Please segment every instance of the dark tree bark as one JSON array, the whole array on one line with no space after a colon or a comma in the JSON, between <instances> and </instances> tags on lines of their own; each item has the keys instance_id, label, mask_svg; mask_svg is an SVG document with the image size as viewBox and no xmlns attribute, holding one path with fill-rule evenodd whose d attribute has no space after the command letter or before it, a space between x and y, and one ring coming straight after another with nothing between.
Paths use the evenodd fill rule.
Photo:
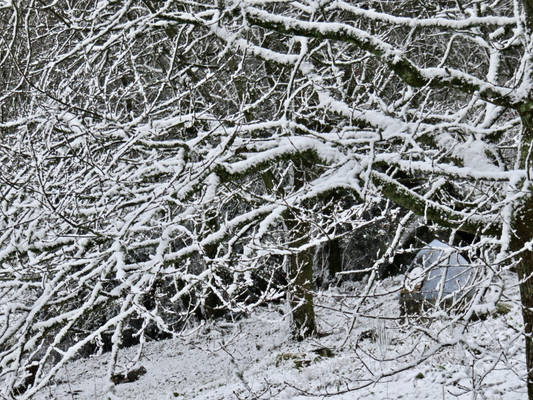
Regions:
<instances>
[{"instance_id":1,"label":"dark tree bark","mask_svg":"<svg viewBox=\"0 0 533 400\"><path fill-rule=\"evenodd\" d=\"M307 249L290 256L289 270L288 273L291 284L289 291L289 302L292 310L291 321L291 333L294 339L300 341L307 337L314 335L317 330L313 299L313 256L312 249ZM290 231L290 236L300 236L292 243L294 247L299 247L305 245L307 241L307 237L296 232L297 227L293 227ZM288 226L294 225L290 222Z\"/></svg>"},{"instance_id":2,"label":"dark tree bark","mask_svg":"<svg viewBox=\"0 0 533 400\"><path fill-rule=\"evenodd\" d=\"M291 283L288 294L290 307L292 311L291 320L291 333L294 339L299 341L315 334L317 330L313 300L313 248L310 247L302 251L297 251L290 255L288 278ZM293 249L298 249L308 243L310 230L310 226L309 222L300 220L289 211L286 214L285 221L288 232L288 237L290 245ZM302 187L313 164L312 160L302 159L294 168L293 185L296 190Z\"/></svg>"},{"instance_id":3,"label":"dark tree bark","mask_svg":"<svg viewBox=\"0 0 533 400\"><path fill-rule=\"evenodd\" d=\"M525 340L525 345L527 376L528 399L533 400L533 286L533 252L526 244L533 239L533 197L530 185L528 196L525 200L516 205L513 214L511 247L513 251L522 251L516 267L520 283L520 290ZM520 167L526 169L526 171L530 171L530 154L533 143L533 117L532 102L528 101L523 104L520 108L522 118L523 132L520 159ZM526 8L529 8L527 12L529 19L533 18L532 8L533 1L525 1ZM533 24L529 21L531 27Z\"/></svg>"},{"instance_id":4,"label":"dark tree bark","mask_svg":"<svg viewBox=\"0 0 533 400\"><path fill-rule=\"evenodd\" d=\"M326 243L325 248L327 259L329 278L333 280L333 282L337 283L341 281L341 276L336 275L342 271L342 260L340 244L340 238L334 238Z\"/></svg>"},{"instance_id":5,"label":"dark tree bark","mask_svg":"<svg viewBox=\"0 0 533 400\"><path fill-rule=\"evenodd\" d=\"M533 251L527 250L522 253L517 265L517 271L520 282L520 291L524 326L527 375L528 379L527 383L528 393L528 399L533 400L533 295ZM533 197L529 197L515 212L513 223L514 232L514 236L512 240L512 250L517 251L523 248L526 243L533 238Z\"/></svg>"}]
</instances>

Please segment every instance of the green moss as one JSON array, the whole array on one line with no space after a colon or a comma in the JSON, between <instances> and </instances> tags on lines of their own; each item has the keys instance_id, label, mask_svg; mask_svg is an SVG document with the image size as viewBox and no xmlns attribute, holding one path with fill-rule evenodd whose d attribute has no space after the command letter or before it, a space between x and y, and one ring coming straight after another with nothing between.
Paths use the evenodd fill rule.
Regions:
<instances>
[{"instance_id":1,"label":"green moss","mask_svg":"<svg viewBox=\"0 0 533 400\"><path fill-rule=\"evenodd\" d=\"M320 361L324 358L331 358L335 356L334 352L328 348L319 348L310 351L314 353L319 356L310 355L309 353L293 353L289 352L285 353L281 353L277 355L275 364L277 368L284 363L288 362L292 362L294 368L300 371L304 368L309 366Z\"/></svg>"},{"instance_id":2,"label":"green moss","mask_svg":"<svg viewBox=\"0 0 533 400\"><path fill-rule=\"evenodd\" d=\"M508 314L511 310L511 306L509 304L505 303L500 303L496 304L496 314L499 315L504 315Z\"/></svg>"},{"instance_id":3,"label":"green moss","mask_svg":"<svg viewBox=\"0 0 533 400\"><path fill-rule=\"evenodd\" d=\"M325 347L321 347L321 348L314 349L311 351L321 357L328 358L332 358L336 355L335 354L330 348Z\"/></svg>"},{"instance_id":4,"label":"green moss","mask_svg":"<svg viewBox=\"0 0 533 400\"><path fill-rule=\"evenodd\" d=\"M276 362L275 364L277 368L283 363L287 361L292 361L295 368L299 370L310 365L314 361L310 359L306 353L280 353L276 358Z\"/></svg>"}]
</instances>

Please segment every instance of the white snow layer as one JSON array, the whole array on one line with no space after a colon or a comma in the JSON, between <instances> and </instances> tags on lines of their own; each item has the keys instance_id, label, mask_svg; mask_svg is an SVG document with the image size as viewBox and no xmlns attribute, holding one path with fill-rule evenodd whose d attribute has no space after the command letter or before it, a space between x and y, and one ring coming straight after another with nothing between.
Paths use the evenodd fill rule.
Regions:
<instances>
[{"instance_id":1,"label":"white snow layer","mask_svg":"<svg viewBox=\"0 0 533 400\"><path fill-rule=\"evenodd\" d=\"M274 305L236 322L221 321L201 326L190 334L179 339L147 343L139 363L132 365L138 348L124 349L119 364L126 369L141 365L148 371L137 381L114 386L111 398L152 400L171 399L223 400L254 399L320 399L328 392L333 400L372 399L495 399L516 400L528 398L520 375L524 373L523 341L519 332L521 323L517 304L509 314L472 323L464 335L461 330L446 325L446 317L436 318L431 327L443 343L455 344L451 347L438 348L430 337L412 330L412 326L395 319L399 313L396 289L402 286L402 277L385 280L384 295L371 298L366 316L359 315L352 330L354 297L361 292L363 284L351 283L343 288L321 293L317 300L318 320L324 336L299 342L289 340L287 323L282 305ZM109 355L103 355L76 361L61 370L55 384L40 391L39 399L104 399L108 383L105 379ZM333 357L316 354L323 348L332 349ZM372 319L372 310L388 319ZM478 355L464 350L469 346L480 350ZM414 366L416 359L423 358L433 352L432 356ZM354 295L339 302L340 294ZM411 366L403 371L387 376L390 372Z\"/></svg>"}]
</instances>

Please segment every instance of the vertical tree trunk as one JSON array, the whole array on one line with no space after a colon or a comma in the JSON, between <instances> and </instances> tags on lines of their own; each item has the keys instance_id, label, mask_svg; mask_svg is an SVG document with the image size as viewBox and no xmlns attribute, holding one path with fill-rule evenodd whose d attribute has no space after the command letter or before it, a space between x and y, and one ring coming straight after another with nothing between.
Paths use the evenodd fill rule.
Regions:
<instances>
[{"instance_id":1,"label":"vertical tree trunk","mask_svg":"<svg viewBox=\"0 0 533 400\"><path fill-rule=\"evenodd\" d=\"M327 242L326 246L328 270L329 277L335 284L339 284L342 280L342 276L336 274L342 272L342 260L340 244L340 238L335 238Z\"/></svg>"},{"instance_id":2,"label":"vertical tree trunk","mask_svg":"<svg viewBox=\"0 0 533 400\"><path fill-rule=\"evenodd\" d=\"M524 324L525 344L527 375L527 380L528 396L529 400L533 400L533 311L533 251L527 250L522 253L517 266L517 270L520 283L520 288L522 311ZM522 204L520 208L515 211L513 222L514 234L511 245L513 251L517 251L523 248L527 241L533 239L533 197L529 197L527 201Z\"/></svg>"},{"instance_id":3,"label":"vertical tree trunk","mask_svg":"<svg viewBox=\"0 0 533 400\"><path fill-rule=\"evenodd\" d=\"M223 316L224 312L223 305L221 300L213 290L211 287L206 287L204 294L203 305L201 309L202 314L204 319L209 320L219 318ZM217 253L218 248L218 244L212 244L204 247L205 255L211 260L215 258ZM210 278L209 284L215 287L218 285L213 278ZM215 231L219 228L215 221L213 224L213 231ZM219 273L223 273L223 271L216 271ZM216 221L216 219L214 218L211 220ZM209 268L209 264L205 267Z\"/></svg>"},{"instance_id":4,"label":"vertical tree trunk","mask_svg":"<svg viewBox=\"0 0 533 400\"><path fill-rule=\"evenodd\" d=\"M515 205L513 213L511 247L513 251L521 250L527 242L533 238L533 196L529 173L531 165L530 155L533 144L533 101L526 101L520 107L520 112L523 131L521 139L520 154L518 153L520 168L527 170L528 196L526 200ZM524 326L528 396L528 400L533 400L533 275L533 252L529 245L526 250L522 252L517 267L517 271L520 282L521 303ZM529 0L525 2L529 34L533 36L533 0ZM527 68L529 77L533 77L533 71ZM528 64L531 68L533 63L531 59Z\"/></svg>"},{"instance_id":5,"label":"vertical tree trunk","mask_svg":"<svg viewBox=\"0 0 533 400\"><path fill-rule=\"evenodd\" d=\"M293 337L298 341L317 333L313 300L313 248L308 249L291 254L289 265L288 277L291 284L289 288L289 302L292 311L291 332ZM299 219L288 210L285 214L285 222L288 232L288 237L291 248L297 249L303 246L309 242L309 236L311 231L309 222L303 221ZM301 160L299 164L293 170L293 186L295 190L300 189L304 184L313 164L312 160Z\"/></svg>"},{"instance_id":6,"label":"vertical tree trunk","mask_svg":"<svg viewBox=\"0 0 533 400\"><path fill-rule=\"evenodd\" d=\"M291 311L291 334L293 338L299 341L316 333L316 325L312 291L313 289L313 258L312 249L308 249L302 252L291 254L289 258L289 262L287 274L287 280L291 283L288 289L288 300ZM287 211L284 217L285 224L288 231L287 235L292 247L296 248L305 245L308 238L309 227L306 223L303 228L298 228L298 221ZM268 171L262 175L267 190L272 191L274 179L270 171Z\"/></svg>"},{"instance_id":7,"label":"vertical tree trunk","mask_svg":"<svg viewBox=\"0 0 533 400\"><path fill-rule=\"evenodd\" d=\"M294 339L300 341L307 337L311 336L317 332L316 324L313 300L313 255L311 249L308 249L299 253L290 255L289 276L291 284L289 291L289 301L292 312L291 319L291 333ZM306 244L307 237L293 231L294 227L291 230L290 236L298 235L299 237L292 244L295 248Z\"/></svg>"}]
</instances>

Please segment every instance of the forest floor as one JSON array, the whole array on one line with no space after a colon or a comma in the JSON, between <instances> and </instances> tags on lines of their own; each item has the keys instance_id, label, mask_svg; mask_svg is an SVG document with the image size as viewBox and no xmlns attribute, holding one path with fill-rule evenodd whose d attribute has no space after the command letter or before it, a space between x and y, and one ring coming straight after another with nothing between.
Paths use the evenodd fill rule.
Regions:
<instances>
[{"instance_id":1,"label":"forest floor","mask_svg":"<svg viewBox=\"0 0 533 400\"><path fill-rule=\"evenodd\" d=\"M341 400L364 399L499 399L512 400L525 399L523 342L516 285L509 280L503 301L511 309L508 313L465 324L460 320L450 324L452 317L441 312L415 326L399 319L398 288L401 284L401 276L386 280L377 293L367 301L354 321L353 313L358 294L362 292L363 282L320 293L317 299L317 312L321 335L301 342L290 341L288 326L282 305L275 305L255 311L245 318L231 322L224 320L202 325L185 336L176 339L146 343L141 358L135 362L137 347L122 350L118 365L126 370L142 366L148 371L136 381L113 386L110 393L106 378L109 353L72 362L57 377L56 382L39 393L39 399L104 399L109 397L123 399L196 399L200 400L325 399ZM377 314L385 318L376 320Z\"/></svg>"}]
</instances>

